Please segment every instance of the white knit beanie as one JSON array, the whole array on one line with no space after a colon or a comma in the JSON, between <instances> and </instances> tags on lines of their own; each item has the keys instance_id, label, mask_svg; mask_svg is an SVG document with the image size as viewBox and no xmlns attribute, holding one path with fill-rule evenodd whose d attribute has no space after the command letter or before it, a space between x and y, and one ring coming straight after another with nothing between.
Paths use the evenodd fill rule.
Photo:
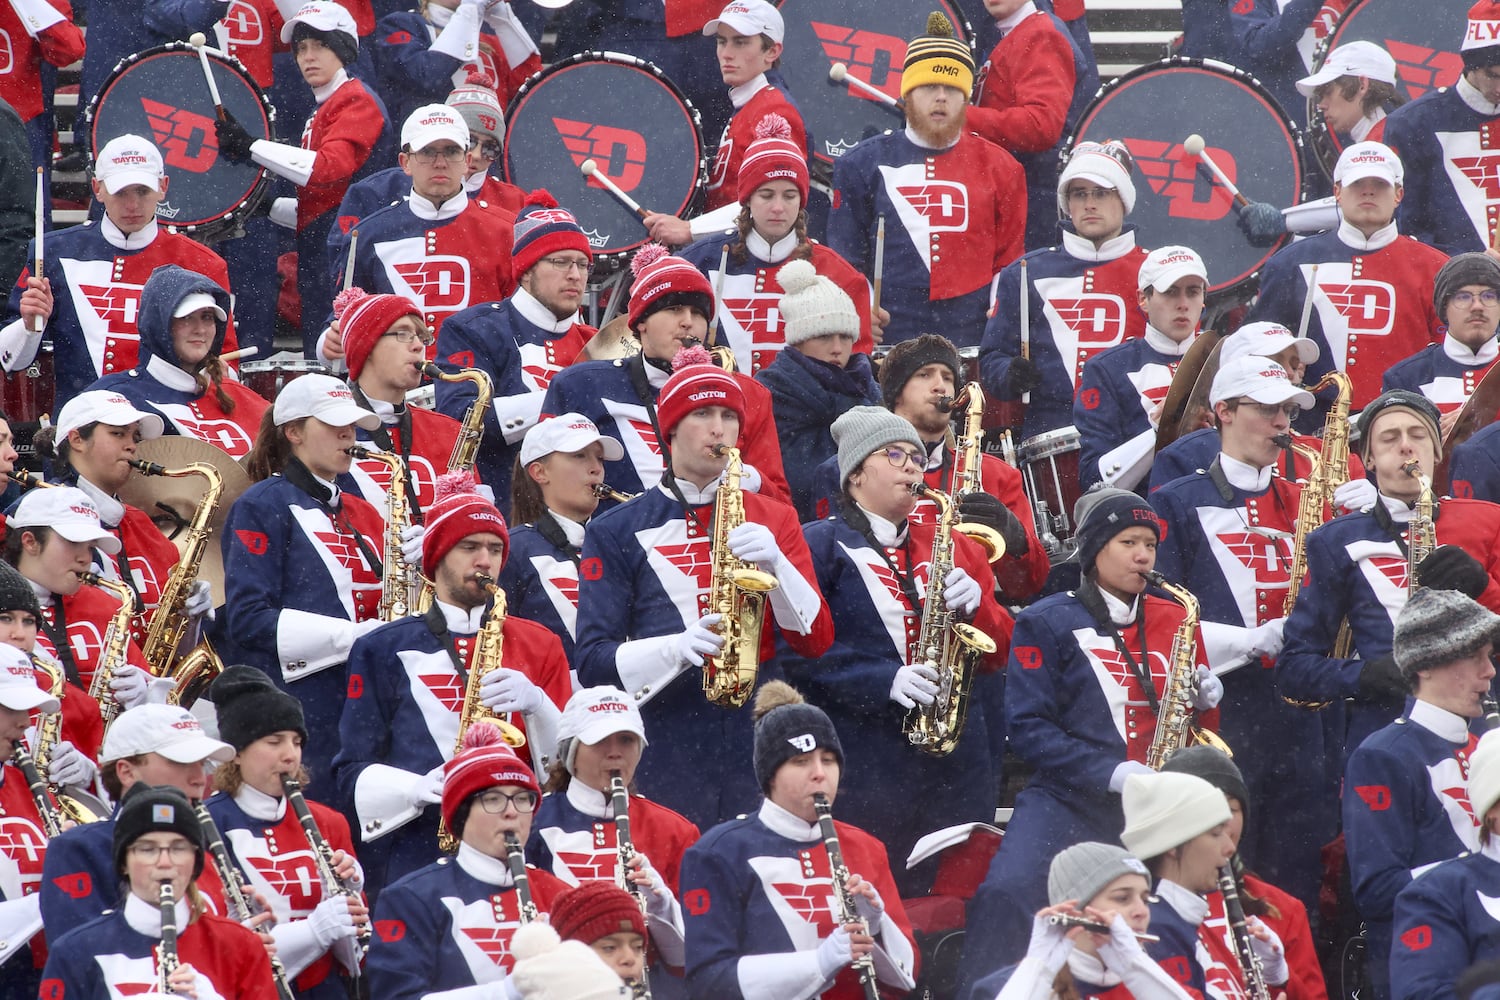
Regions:
<instances>
[{"instance_id":1,"label":"white knit beanie","mask_svg":"<svg viewBox=\"0 0 1500 1000\"><path fill-rule=\"evenodd\" d=\"M783 320L785 342L791 346L823 335L840 334L852 341L858 338L860 322L855 306L846 293L828 278L819 275L810 261L793 259L781 267L776 276L784 292L779 304L779 310Z\"/></svg>"},{"instance_id":2,"label":"white knit beanie","mask_svg":"<svg viewBox=\"0 0 1500 1000\"><path fill-rule=\"evenodd\" d=\"M1194 775L1171 772L1160 772L1153 774L1133 774L1126 778L1123 793L1123 808L1126 825L1120 840L1135 857L1146 860L1156 857L1232 819L1226 796L1212 784Z\"/></svg>"},{"instance_id":3,"label":"white knit beanie","mask_svg":"<svg viewBox=\"0 0 1500 1000\"><path fill-rule=\"evenodd\" d=\"M1469 761L1468 796L1474 817L1483 825L1485 815L1500 799L1500 731L1490 731L1480 739Z\"/></svg>"},{"instance_id":4,"label":"white knit beanie","mask_svg":"<svg viewBox=\"0 0 1500 1000\"><path fill-rule=\"evenodd\" d=\"M575 940L561 941L556 931L546 923L531 923L517 930L512 938L511 949L517 960L510 978L524 1000L612 1000L630 995L622 979L589 946Z\"/></svg>"}]
</instances>

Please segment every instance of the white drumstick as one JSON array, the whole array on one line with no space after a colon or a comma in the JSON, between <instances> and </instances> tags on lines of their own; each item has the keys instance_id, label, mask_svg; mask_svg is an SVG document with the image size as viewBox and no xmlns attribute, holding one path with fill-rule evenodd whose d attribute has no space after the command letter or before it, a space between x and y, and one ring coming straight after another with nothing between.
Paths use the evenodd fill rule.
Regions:
<instances>
[{"instance_id":1,"label":"white drumstick","mask_svg":"<svg viewBox=\"0 0 1500 1000\"><path fill-rule=\"evenodd\" d=\"M1317 262L1310 265L1308 280L1308 285L1301 313L1297 335L1300 340L1307 337L1311 313L1313 307L1315 294L1318 287L1316 278L1319 266Z\"/></svg>"},{"instance_id":2,"label":"white drumstick","mask_svg":"<svg viewBox=\"0 0 1500 1000\"><path fill-rule=\"evenodd\" d=\"M44 170L40 167L36 169L34 260L33 275L39 279L43 278L44 258L44 241L46 205L44 191ZM38 315L32 319L32 332L39 334L43 332L45 322L42 316Z\"/></svg>"},{"instance_id":3,"label":"white drumstick","mask_svg":"<svg viewBox=\"0 0 1500 1000\"><path fill-rule=\"evenodd\" d=\"M1019 261L1020 267L1020 356L1025 359L1030 360L1030 314L1028 264L1027 258L1023 256ZM1030 404L1030 390L1021 394L1021 403Z\"/></svg>"},{"instance_id":4,"label":"white drumstick","mask_svg":"<svg viewBox=\"0 0 1500 1000\"><path fill-rule=\"evenodd\" d=\"M201 32L194 32L189 39L189 43L197 50L202 68L218 118L222 121L227 117L208 57L206 47L206 36Z\"/></svg>"},{"instance_id":5,"label":"white drumstick","mask_svg":"<svg viewBox=\"0 0 1500 1000\"><path fill-rule=\"evenodd\" d=\"M1182 144L1187 153L1200 159L1214 176L1218 183L1232 195L1236 204L1242 207L1249 205L1249 201L1237 188L1220 168L1207 151L1205 141L1201 135L1191 134Z\"/></svg>"},{"instance_id":6,"label":"white drumstick","mask_svg":"<svg viewBox=\"0 0 1500 1000\"><path fill-rule=\"evenodd\" d=\"M596 180L626 207L642 219L649 213L617 186L612 179L599 169L595 160L587 159L580 166L581 172L586 176Z\"/></svg>"},{"instance_id":7,"label":"white drumstick","mask_svg":"<svg viewBox=\"0 0 1500 1000\"><path fill-rule=\"evenodd\" d=\"M830 80L841 83L846 83L888 106L899 109L904 107L903 102L893 97L869 83L849 73L846 64L839 62L832 65L829 72Z\"/></svg>"},{"instance_id":8,"label":"white drumstick","mask_svg":"<svg viewBox=\"0 0 1500 1000\"><path fill-rule=\"evenodd\" d=\"M219 355L221 361L228 361L253 357L258 354L258 347L254 346L248 346Z\"/></svg>"}]
</instances>

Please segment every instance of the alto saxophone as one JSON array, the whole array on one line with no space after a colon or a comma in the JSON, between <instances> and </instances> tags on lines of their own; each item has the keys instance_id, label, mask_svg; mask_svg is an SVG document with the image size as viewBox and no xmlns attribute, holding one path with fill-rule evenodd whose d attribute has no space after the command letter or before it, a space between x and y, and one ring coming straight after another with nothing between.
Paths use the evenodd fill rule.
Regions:
<instances>
[{"instance_id":1,"label":"alto saxophone","mask_svg":"<svg viewBox=\"0 0 1500 1000\"><path fill-rule=\"evenodd\" d=\"M39 718L33 748L34 766L41 776L46 776L53 753L61 738L63 715L60 704L58 711L46 713ZM98 821L102 817L77 799L64 793L61 786L49 783L47 787L62 816L80 825ZM35 667L47 674L49 694L61 702L65 695L66 676L63 665L35 650L29 655ZM37 807L41 810L41 799Z\"/></svg>"},{"instance_id":2,"label":"alto saxophone","mask_svg":"<svg viewBox=\"0 0 1500 1000\"><path fill-rule=\"evenodd\" d=\"M728 546L727 535L746 520L740 482L743 470L739 448L715 444L714 454L728 457L727 467L716 493L710 556L712 566L708 607L722 617L717 629L725 642L719 655L707 658L702 671L702 690L709 701L722 707L737 708L743 706L756 686L768 593L780 587L775 577L736 558Z\"/></svg>"},{"instance_id":3,"label":"alto saxophone","mask_svg":"<svg viewBox=\"0 0 1500 1000\"><path fill-rule=\"evenodd\" d=\"M477 393L476 398L466 411L461 424L461 428L448 461L448 471L470 471L474 469L484 432L483 420L488 410L493 393L493 385L490 376L482 370L474 368L464 368L454 373L447 373L429 361L423 367L423 372L434 379L452 383L467 381L474 383Z\"/></svg>"},{"instance_id":4,"label":"alto saxophone","mask_svg":"<svg viewBox=\"0 0 1500 1000\"><path fill-rule=\"evenodd\" d=\"M1185 615L1174 634L1169 656L1168 672L1159 703L1156 730L1147 752L1146 763L1158 771L1173 753L1193 743L1213 746L1231 756L1229 748L1216 733L1193 726L1196 712L1194 702L1198 689L1196 666L1197 640L1196 635L1200 617L1199 602L1188 589L1168 582L1160 573L1153 571L1145 574L1151 583L1164 591L1185 609Z\"/></svg>"},{"instance_id":5,"label":"alto saxophone","mask_svg":"<svg viewBox=\"0 0 1500 1000\"><path fill-rule=\"evenodd\" d=\"M407 468L400 456L391 452L374 450L360 446L353 446L344 450L353 458L373 460L386 466L390 474L390 482L387 492L387 513L383 555L382 594L379 607L380 621L391 622L405 617L417 608L422 588L422 579L418 567L407 562L402 553L402 534L412 523L406 488Z\"/></svg>"},{"instance_id":6,"label":"alto saxophone","mask_svg":"<svg viewBox=\"0 0 1500 1000\"><path fill-rule=\"evenodd\" d=\"M189 526L181 557L170 573L157 607L151 615L143 647L143 654L154 676L174 679L169 704L192 706L223 669L223 663L206 637L185 654L181 647L192 626L192 620L185 610L187 600L196 582L211 533L210 522L220 502L224 487L222 477L211 464L194 462L180 469L169 470L159 464L134 459L128 463L144 475L174 478L201 476L209 484Z\"/></svg>"},{"instance_id":7,"label":"alto saxophone","mask_svg":"<svg viewBox=\"0 0 1500 1000\"><path fill-rule=\"evenodd\" d=\"M814 794L814 806L829 862L834 902L837 908L835 916L840 926L855 922L864 923L847 888L850 872L844 860L837 832L831 813L831 806L826 795L820 792ZM871 955L866 954L852 963L858 975L865 1000L878 1000L879 994L877 975Z\"/></svg>"},{"instance_id":8,"label":"alto saxophone","mask_svg":"<svg viewBox=\"0 0 1500 1000\"><path fill-rule=\"evenodd\" d=\"M128 652L135 598L130 588L119 579L106 579L93 572L84 572L79 575L84 583L102 588L113 594L121 603L111 619L102 640L100 653L89 689L89 696L98 702L102 719L106 727L118 716L121 707L110 690L110 682L116 671L128 665Z\"/></svg>"},{"instance_id":9,"label":"alto saxophone","mask_svg":"<svg viewBox=\"0 0 1500 1000\"><path fill-rule=\"evenodd\" d=\"M161 926L161 936L157 951L158 976L157 983L157 992L168 995L174 995L175 991L168 981L179 965L177 946L177 937L175 895L171 882L162 882L159 892L159 906Z\"/></svg>"},{"instance_id":10,"label":"alto saxophone","mask_svg":"<svg viewBox=\"0 0 1500 1000\"><path fill-rule=\"evenodd\" d=\"M616 490L604 483L600 482L591 486L592 491L596 497L601 500L609 499L621 503L627 502L641 495L626 493Z\"/></svg>"},{"instance_id":11,"label":"alto saxophone","mask_svg":"<svg viewBox=\"0 0 1500 1000\"><path fill-rule=\"evenodd\" d=\"M1408 526L1407 562L1408 566L1408 595L1413 595L1420 586L1418 578L1418 567L1437 546L1435 531L1435 516L1436 500L1430 478L1424 473L1416 459L1402 465L1403 471L1419 482L1419 495L1414 508L1414 515Z\"/></svg>"},{"instance_id":12,"label":"alto saxophone","mask_svg":"<svg viewBox=\"0 0 1500 1000\"><path fill-rule=\"evenodd\" d=\"M917 705L906 714L902 730L912 745L934 756L947 756L956 748L965 722L972 684L979 659L996 651L996 642L976 627L960 620L944 601L944 581L954 566L953 532L960 529L956 508L950 497L919 482L911 485L912 494L935 502L939 511L930 558L929 580L914 654L938 673L938 690L931 705Z\"/></svg>"},{"instance_id":13,"label":"alto saxophone","mask_svg":"<svg viewBox=\"0 0 1500 1000\"><path fill-rule=\"evenodd\" d=\"M949 485L949 495L956 499L968 494L983 492L982 469L983 420L985 405L985 396L978 382L968 382L953 399L939 399L938 408L949 412L963 407L965 415L962 434L955 439L953 467ZM971 538L985 550L989 562L994 563L1003 557L1006 549L1004 538L995 528L979 523L965 522L956 525L955 530Z\"/></svg>"},{"instance_id":14,"label":"alto saxophone","mask_svg":"<svg viewBox=\"0 0 1500 1000\"><path fill-rule=\"evenodd\" d=\"M1324 523L1326 511L1333 511L1335 490L1349 480L1349 413L1352 395L1352 384L1345 372L1331 371L1309 390L1315 392L1332 385L1337 387L1337 397L1324 423L1321 454L1296 443L1287 436L1287 445L1310 462L1311 472L1302 488L1293 543L1292 559L1288 590L1283 606L1283 616L1291 613L1307 570L1306 555L1306 540L1309 532Z\"/></svg>"}]
</instances>

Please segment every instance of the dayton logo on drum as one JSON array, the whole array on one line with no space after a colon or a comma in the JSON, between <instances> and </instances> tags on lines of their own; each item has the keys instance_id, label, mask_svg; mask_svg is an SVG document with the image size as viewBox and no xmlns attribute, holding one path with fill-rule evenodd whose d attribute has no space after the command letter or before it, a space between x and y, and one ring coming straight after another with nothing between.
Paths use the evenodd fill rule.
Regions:
<instances>
[{"instance_id":1,"label":"dayton logo on drum","mask_svg":"<svg viewBox=\"0 0 1500 1000\"><path fill-rule=\"evenodd\" d=\"M967 201L966 190L962 184L942 181L935 181L920 185L899 185L897 191L928 223L932 232L963 231L967 228Z\"/></svg>"},{"instance_id":2,"label":"dayton logo on drum","mask_svg":"<svg viewBox=\"0 0 1500 1000\"><path fill-rule=\"evenodd\" d=\"M214 166L218 158L218 149L213 120L200 114L142 97L141 102L152 130L155 143L162 152L164 162L167 167L194 173L205 173Z\"/></svg>"},{"instance_id":3,"label":"dayton logo on drum","mask_svg":"<svg viewBox=\"0 0 1500 1000\"><path fill-rule=\"evenodd\" d=\"M1201 221L1215 221L1226 217L1233 204L1232 197L1222 186L1212 183L1206 175L1200 173L1198 157L1189 155L1180 143L1171 143L1139 138L1130 138L1123 140L1154 193L1167 199L1169 217ZM1237 183L1237 162L1231 151L1209 146L1206 151L1232 183Z\"/></svg>"},{"instance_id":4,"label":"dayton logo on drum","mask_svg":"<svg viewBox=\"0 0 1500 1000\"><path fill-rule=\"evenodd\" d=\"M626 193L634 191L643 179L648 149L646 140L641 134L627 129L553 117L552 121L576 166L581 167L586 160L593 159L604 174ZM602 185L591 177L586 184L592 187L602 189Z\"/></svg>"},{"instance_id":5,"label":"dayton logo on drum","mask_svg":"<svg viewBox=\"0 0 1500 1000\"><path fill-rule=\"evenodd\" d=\"M1386 39L1384 43L1386 49L1398 65L1398 79L1404 85L1409 99L1415 99L1429 90L1453 85L1461 74L1463 66L1462 57L1456 52L1441 51L1393 39Z\"/></svg>"},{"instance_id":6,"label":"dayton logo on drum","mask_svg":"<svg viewBox=\"0 0 1500 1000\"><path fill-rule=\"evenodd\" d=\"M464 309L468 302L468 260L455 256L435 256L419 262L393 264L392 269L429 311Z\"/></svg>"},{"instance_id":7,"label":"dayton logo on drum","mask_svg":"<svg viewBox=\"0 0 1500 1000\"><path fill-rule=\"evenodd\" d=\"M227 33L229 45L250 46L259 45L264 39L263 23L259 11L245 0L233 0L221 21Z\"/></svg>"},{"instance_id":8,"label":"dayton logo on drum","mask_svg":"<svg viewBox=\"0 0 1500 1000\"><path fill-rule=\"evenodd\" d=\"M1346 322L1351 333L1380 336L1390 333L1393 327L1395 306L1393 285L1383 282L1358 280L1347 283L1319 283L1319 289Z\"/></svg>"},{"instance_id":9,"label":"dayton logo on drum","mask_svg":"<svg viewBox=\"0 0 1500 1000\"><path fill-rule=\"evenodd\" d=\"M905 39L870 31L814 21L810 21L811 26L829 60L846 64L849 75L877 88L893 99L900 99L900 82L907 46ZM851 84L846 87L851 96L872 101L877 99Z\"/></svg>"}]
</instances>

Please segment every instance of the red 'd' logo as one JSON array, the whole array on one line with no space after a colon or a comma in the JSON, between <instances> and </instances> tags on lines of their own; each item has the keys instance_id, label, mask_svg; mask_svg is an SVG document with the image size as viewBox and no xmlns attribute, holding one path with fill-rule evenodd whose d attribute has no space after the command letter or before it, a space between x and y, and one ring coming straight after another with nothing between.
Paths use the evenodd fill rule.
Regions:
<instances>
[{"instance_id":1,"label":"red 'd' logo","mask_svg":"<svg viewBox=\"0 0 1500 1000\"><path fill-rule=\"evenodd\" d=\"M220 22L224 25L230 45L247 46L259 45L264 39L263 23L259 11L250 3L245 0L233 0Z\"/></svg>"},{"instance_id":2,"label":"red 'd' logo","mask_svg":"<svg viewBox=\"0 0 1500 1000\"><path fill-rule=\"evenodd\" d=\"M1395 308L1394 288L1385 282L1367 281L1353 281L1348 283L1319 283L1319 289L1346 321L1350 332L1367 335L1383 335L1392 332Z\"/></svg>"},{"instance_id":3,"label":"red 'd' logo","mask_svg":"<svg viewBox=\"0 0 1500 1000\"><path fill-rule=\"evenodd\" d=\"M347 688L347 698L351 700L357 700L362 697L364 685L364 679L362 675L356 674L351 674Z\"/></svg>"},{"instance_id":4,"label":"red 'd' logo","mask_svg":"<svg viewBox=\"0 0 1500 1000\"><path fill-rule=\"evenodd\" d=\"M1415 99L1431 89L1454 85L1462 71L1462 56L1456 52L1440 51L1393 39L1386 39L1384 43L1386 49L1396 62L1398 78L1404 84L1411 99Z\"/></svg>"},{"instance_id":5,"label":"red 'd' logo","mask_svg":"<svg viewBox=\"0 0 1500 1000\"><path fill-rule=\"evenodd\" d=\"M374 931L382 942L393 943L404 939L406 932L406 927L404 921L398 920L379 920L374 922Z\"/></svg>"},{"instance_id":6,"label":"red 'd' logo","mask_svg":"<svg viewBox=\"0 0 1500 1000\"><path fill-rule=\"evenodd\" d=\"M81 284L80 289L97 315L107 326L111 334L126 335L133 339L138 336L137 326L141 287L127 284L115 284L101 285Z\"/></svg>"},{"instance_id":7,"label":"red 'd' logo","mask_svg":"<svg viewBox=\"0 0 1500 1000\"><path fill-rule=\"evenodd\" d=\"M235 532L237 538L249 553L256 556L264 555L268 547L268 538L266 534L242 529Z\"/></svg>"},{"instance_id":8,"label":"red 'd' logo","mask_svg":"<svg viewBox=\"0 0 1500 1000\"><path fill-rule=\"evenodd\" d=\"M85 898L92 893L92 883L91 876L86 872L81 871L56 877L52 881L57 888L70 898L76 900Z\"/></svg>"},{"instance_id":9,"label":"red 'd' logo","mask_svg":"<svg viewBox=\"0 0 1500 1000\"><path fill-rule=\"evenodd\" d=\"M602 578L602 561L596 557L592 557L583 561L580 565L580 575L583 580L596 581Z\"/></svg>"},{"instance_id":10,"label":"red 'd' logo","mask_svg":"<svg viewBox=\"0 0 1500 1000\"><path fill-rule=\"evenodd\" d=\"M410 288L426 310L434 311L462 309L468 304L468 260L455 256L429 257L419 262L393 264L392 269Z\"/></svg>"},{"instance_id":11,"label":"red 'd' logo","mask_svg":"<svg viewBox=\"0 0 1500 1000\"><path fill-rule=\"evenodd\" d=\"M142 97L142 106L147 115L155 143L160 150L166 167L193 173L205 173L214 166L218 158L217 140L213 120L200 114Z\"/></svg>"},{"instance_id":12,"label":"red 'd' logo","mask_svg":"<svg viewBox=\"0 0 1500 1000\"><path fill-rule=\"evenodd\" d=\"M1032 670L1039 668L1042 664L1042 659L1039 647L1032 646L1015 647L1012 651L1015 660L1023 669Z\"/></svg>"},{"instance_id":13,"label":"red 'd' logo","mask_svg":"<svg viewBox=\"0 0 1500 1000\"><path fill-rule=\"evenodd\" d=\"M39 1000L65 1000L65 988L63 982L58 979L47 979L40 984Z\"/></svg>"},{"instance_id":14,"label":"red 'd' logo","mask_svg":"<svg viewBox=\"0 0 1500 1000\"><path fill-rule=\"evenodd\" d=\"M1482 191L1487 202L1500 201L1500 153L1487 153L1479 156L1469 157L1454 157L1451 162L1473 185Z\"/></svg>"},{"instance_id":15,"label":"red 'd' logo","mask_svg":"<svg viewBox=\"0 0 1500 1000\"><path fill-rule=\"evenodd\" d=\"M691 915L698 916L705 914L709 911L711 904L710 893L705 889L693 889L684 894L682 902L684 907Z\"/></svg>"},{"instance_id":16,"label":"red 'd' logo","mask_svg":"<svg viewBox=\"0 0 1500 1000\"><path fill-rule=\"evenodd\" d=\"M647 143L643 136L631 130L554 117L553 122L575 164L580 167L587 159L593 159L600 170L622 190L627 193L634 191L643 178L647 155ZM589 178L588 185L603 190L603 185L593 178Z\"/></svg>"},{"instance_id":17,"label":"red 'd' logo","mask_svg":"<svg viewBox=\"0 0 1500 1000\"><path fill-rule=\"evenodd\" d=\"M1170 217L1202 221L1215 221L1223 218L1232 210L1233 198L1223 186L1212 182L1199 172L1199 158L1187 153L1181 144L1144 139L1126 138L1125 143L1154 193L1168 199L1168 213ZM1232 183L1237 183L1237 162L1230 151L1209 146L1206 151Z\"/></svg>"},{"instance_id":18,"label":"red 'd' logo","mask_svg":"<svg viewBox=\"0 0 1500 1000\"><path fill-rule=\"evenodd\" d=\"M685 544L657 546L657 553L686 577L693 581L699 590L706 590L709 586L712 573L712 564L707 539L699 539Z\"/></svg>"},{"instance_id":19,"label":"red 'd' logo","mask_svg":"<svg viewBox=\"0 0 1500 1000\"><path fill-rule=\"evenodd\" d=\"M1116 296L1087 294L1076 298L1049 299L1048 304L1057 314L1066 327L1075 334L1079 349L1100 349L1114 346L1123 340L1126 330L1126 318L1123 300Z\"/></svg>"},{"instance_id":20,"label":"red 'd' logo","mask_svg":"<svg viewBox=\"0 0 1500 1000\"><path fill-rule=\"evenodd\" d=\"M813 20L809 23L830 61L846 63L849 75L875 87L894 99L900 99L900 80L908 43L903 38ZM874 97L850 84L846 88L850 96L873 101Z\"/></svg>"},{"instance_id":21,"label":"red 'd' logo","mask_svg":"<svg viewBox=\"0 0 1500 1000\"><path fill-rule=\"evenodd\" d=\"M933 181L923 185L897 186L897 192L911 205L913 209L925 218L933 231L964 231L967 227L967 201L966 190L962 185L944 181Z\"/></svg>"},{"instance_id":22,"label":"red 'd' logo","mask_svg":"<svg viewBox=\"0 0 1500 1000\"><path fill-rule=\"evenodd\" d=\"M1399 939L1406 948L1412 951L1419 951L1424 950L1432 944L1432 937L1430 925L1423 924L1412 928L1401 934Z\"/></svg>"},{"instance_id":23,"label":"red 'd' logo","mask_svg":"<svg viewBox=\"0 0 1500 1000\"><path fill-rule=\"evenodd\" d=\"M1079 398L1086 410L1096 410L1100 404L1100 391L1096 388L1089 388L1084 390L1080 393Z\"/></svg>"},{"instance_id":24,"label":"red 'd' logo","mask_svg":"<svg viewBox=\"0 0 1500 1000\"><path fill-rule=\"evenodd\" d=\"M1391 803L1391 798L1388 786L1378 785L1355 786L1356 792L1369 809L1376 812L1389 810Z\"/></svg>"}]
</instances>

